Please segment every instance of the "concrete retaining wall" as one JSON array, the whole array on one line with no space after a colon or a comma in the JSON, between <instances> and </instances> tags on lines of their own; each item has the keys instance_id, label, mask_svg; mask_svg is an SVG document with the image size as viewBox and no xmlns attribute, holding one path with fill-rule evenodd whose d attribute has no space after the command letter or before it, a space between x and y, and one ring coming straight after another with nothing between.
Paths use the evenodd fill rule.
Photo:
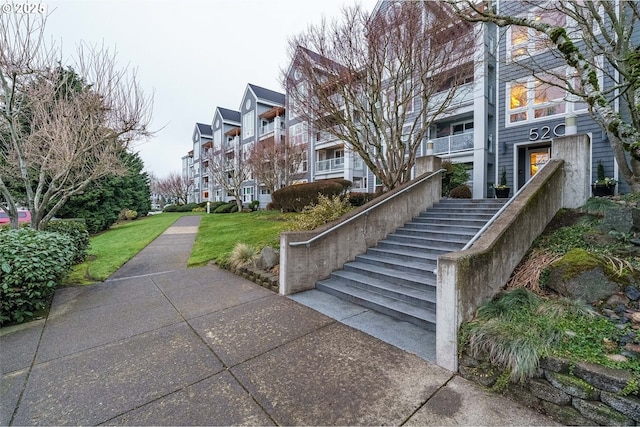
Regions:
<instances>
[{"instance_id":1,"label":"concrete retaining wall","mask_svg":"<svg viewBox=\"0 0 640 427\"><path fill-rule=\"evenodd\" d=\"M427 178L440 168L440 158L431 157L421 159L416 166L416 173L424 172L415 179L352 211L341 218L340 227L334 228L337 224L333 222L309 232L289 232L281 233L280 244L280 277L279 294L287 295L315 288L315 283L329 276L331 272L340 269L347 262L353 261L356 255L361 254L424 210L440 200L442 184L442 173L437 173ZM308 245L290 246L291 242L304 242L328 230L332 231Z\"/></svg>"},{"instance_id":2,"label":"concrete retaining wall","mask_svg":"<svg viewBox=\"0 0 640 427\"><path fill-rule=\"evenodd\" d=\"M575 208L583 205L589 196L590 174L590 141L588 135L572 135L554 139L552 146L552 160L534 176L523 190L511 200L511 204L468 250L442 255L438 260L436 351L436 364L452 371L458 371L457 331L462 322L470 320L478 307L495 296L503 287L516 267L528 250L534 239L538 237L560 208Z\"/></svg>"},{"instance_id":3,"label":"concrete retaining wall","mask_svg":"<svg viewBox=\"0 0 640 427\"><path fill-rule=\"evenodd\" d=\"M493 298L506 283L512 272L526 253L534 239L540 234L562 205L563 181L563 160L552 160L534 176L525 190L514 198L512 202L498 218L483 234L470 249L442 255L438 258L438 276L437 299L436 360L437 364L452 371L457 371L457 332L462 322L470 320L477 308L483 303Z\"/></svg>"}]
</instances>

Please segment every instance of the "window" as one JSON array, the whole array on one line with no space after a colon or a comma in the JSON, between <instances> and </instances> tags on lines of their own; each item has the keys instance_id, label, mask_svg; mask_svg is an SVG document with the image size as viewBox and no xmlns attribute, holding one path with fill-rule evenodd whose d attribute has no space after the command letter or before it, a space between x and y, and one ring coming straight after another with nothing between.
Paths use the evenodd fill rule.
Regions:
<instances>
[{"instance_id":1,"label":"window","mask_svg":"<svg viewBox=\"0 0 640 427\"><path fill-rule=\"evenodd\" d=\"M263 195L267 195L271 194L271 191L267 188L262 187L260 190L260 194Z\"/></svg>"},{"instance_id":2,"label":"window","mask_svg":"<svg viewBox=\"0 0 640 427\"><path fill-rule=\"evenodd\" d=\"M299 144L304 144L308 142L308 129L306 121L305 123L299 123L294 125L289 128L290 133L290 137L291 143L296 145Z\"/></svg>"},{"instance_id":3,"label":"window","mask_svg":"<svg viewBox=\"0 0 640 427\"><path fill-rule=\"evenodd\" d=\"M254 136L254 130L255 122L254 115L255 111L251 110L243 115L243 123L242 128L243 134L243 138L249 138Z\"/></svg>"},{"instance_id":4,"label":"window","mask_svg":"<svg viewBox=\"0 0 640 427\"><path fill-rule=\"evenodd\" d=\"M566 113L566 91L563 89L554 85L555 84L561 85L562 83L558 77L551 75L545 75L538 79L531 77L525 80L507 83L507 123L514 123L530 121Z\"/></svg>"},{"instance_id":5,"label":"window","mask_svg":"<svg viewBox=\"0 0 640 427\"><path fill-rule=\"evenodd\" d=\"M546 35L530 28L511 25L507 32L507 57L514 60L533 55L549 48L551 45L550 41ZM567 16L550 5L545 8L540 7L531 11L524 17L534 21L540 21L555 26L562 27L566 27L567 21Z\"/></svg>"},{"instance_id":6,"label":"window","mask_svg":"<svg viewBox=\"0 0 640 427\"><path fill-rule=\"evenodd\" d=\"M214 132L213 140L214 150L215 151L216 151L220 149L220 147L222 139L222 129L219 129Z\"/></svg>"}]
</instances>

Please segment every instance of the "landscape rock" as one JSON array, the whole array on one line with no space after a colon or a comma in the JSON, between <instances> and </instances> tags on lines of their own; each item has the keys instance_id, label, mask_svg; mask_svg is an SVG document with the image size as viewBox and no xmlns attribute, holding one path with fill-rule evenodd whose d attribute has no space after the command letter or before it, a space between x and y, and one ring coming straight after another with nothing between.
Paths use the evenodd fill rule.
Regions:
<instances>
[{"instance_id":1,"label":"landscape rock","mask_svg":"<svg viewBox=\"0 0 640 427\"><path fill-rule=\"evenodd\" d=\"M265 246L262 250L257 260L256 261L256 265L259 269L264 270L268 270L272 269L275 265L279 264L279 251L275 250L269 246Z\"/></svg>"},{"instance_id":2,"label":"landscape rock","mask_svg":"<svg viewBox=\"0 0 640 427\"><path fill-rule=\"evenodd\" d=\"M625 310L627 304L631 301L623 294L619 293L615 293L608 298L605 303L605 307L612 307L616 308L616 312Z\"/></svg>"},{"instance_id":3,"label":"landscape rock","mask_svg":"<svg viewBox=\"0 0 640 427\"><path fill-rule=\"evenodd\" d=\"M572 403L573 405L582 415L600 425L631 425L631 420L623 414L613 409L602 403L589 401L576 398Z\"/></svg>"},{"instance_id":4,"label":"landscape rock","mask_svg":"<svg viewBox=\"0 0 640 427\"><path fill-rule=\"evenodd\" d=\"M601 395L601 400L608 405L637 422L640 421L640 399L633 396L622 396L610 393L604 392Z\"/></svg>"},{"instance_id":5,"label":"landscape rock","mask_svg":"<svg viewBox=\"0 0 640 427\"><path fill-rule=\"evenodd\" d=\"M541 399L547 401L552 402L559 405L568 405L571 401L571 396L568 394L554 387L545 381L537 379L534 379L529 382L529 387L532 394Z\"/></svg>"},{"instance_id":6,"label":"landscape rock","mask_svg":"<svg viewBox=\"0 0 640 427\"><path fill-rule=\"evenodd\" d=\"M625 295L632 301L636 301L640 299L640 290L635 286L628 286L625 290Z\"/></svg>"},{"instance_id":7,"label":"landscape rock","mask_svg":"<svg viewBox=\"0 0 640 427\"><path fill-rule=\"evenodd\" d=\"M631 373L625 370L609 368L604 366L589 363L581 362L574 367L574 375L584 380L595 387L607 391L616 393L625 388L632 375Z\"/></svg>"},{"instance_id":8,"label":"landscape rock","mask_svg":"<svg viewBox=\"0 0 640 427\"><path fill-rule=\"evenodd\" d=\"M571 406L557 405L543 400L542 406L546 414L565 425L574 426L584 426L593 424L594 422L582 416L576 409Z\"/></svg>"},{"instance_id":9,"label":"landscape rock","mask_svg":"<svg viewBox=\"0 0 640 427\"><path fill-rule=\"evenodd\" d=\"M613 230L623 233L631 233L640 231L640 209L636 208L626 207L619 208L614 208L606 209L604 220L602 224L601 229L606 232Z\"/></svg>"},{"instance_id":10,"label":"landscape rock","mask_svg":"<svg viewBox=\"0 0 640 427\"><path fill-rule=\"evenodd\" d=\"M589 400L598 400L600 394L598 390L583 380L570 375L552 372L546 372L545 377L553 386L570 395Z\"/></svg>"}]
</instances>

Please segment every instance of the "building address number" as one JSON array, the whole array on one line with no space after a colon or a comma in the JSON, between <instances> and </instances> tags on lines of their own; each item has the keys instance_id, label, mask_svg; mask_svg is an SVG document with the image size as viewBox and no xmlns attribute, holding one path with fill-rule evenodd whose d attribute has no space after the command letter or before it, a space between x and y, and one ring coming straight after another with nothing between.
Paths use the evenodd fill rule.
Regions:
<instances>
[{"instance_id":1,"label":"building address number","mask_svg":"<svg viewBox=\"0 0 640 427\"><path fill-rule=\"evenodd\" d=\"M556 137L563 136L565 133L565 123L559 123L553 127L546 126L531 128L529 134L529 141L535 141L541 139L547 139L553 136Z\"/></svg>"}]
</instances>

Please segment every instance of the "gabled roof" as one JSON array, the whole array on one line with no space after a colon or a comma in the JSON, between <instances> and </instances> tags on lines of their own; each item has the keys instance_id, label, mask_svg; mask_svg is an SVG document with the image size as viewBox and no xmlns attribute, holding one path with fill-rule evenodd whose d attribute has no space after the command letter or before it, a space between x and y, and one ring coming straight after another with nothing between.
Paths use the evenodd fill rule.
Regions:
<instances>
[{"instance_id":1,"label":"gabled roof","mask_svg":"<svg viewBox=\"0 0 640 427\"><path fill-rule=\"evenodd\" d=\"M202 137L207 137L212 138L212 129L211 125L207 124L200 123L196 123L199 132Z\"/></svg>"},{"instance_id":2,"label":"gabled roof","mask_svg":"<svg viewBox=\"0 0 640 427\"><path fill-rule=\"evenodd\" d=\"M221 107L217 107L218 112L219 111L223 121L231 122L239 124L241 123L241 113L238 111L233 110Z\"/></svg>"},{"instance_id":3,"label":"gabled roof","mask_svg":"<svg viewBox=\"0 0 640 427\"><path fill-rule=\"evenodd\" d=\"M249 87L253 92L259 100L267 101L274 104L284 105L285 101L285 94L251 84L248 84Z\"/></svg>"}]
</instances>

